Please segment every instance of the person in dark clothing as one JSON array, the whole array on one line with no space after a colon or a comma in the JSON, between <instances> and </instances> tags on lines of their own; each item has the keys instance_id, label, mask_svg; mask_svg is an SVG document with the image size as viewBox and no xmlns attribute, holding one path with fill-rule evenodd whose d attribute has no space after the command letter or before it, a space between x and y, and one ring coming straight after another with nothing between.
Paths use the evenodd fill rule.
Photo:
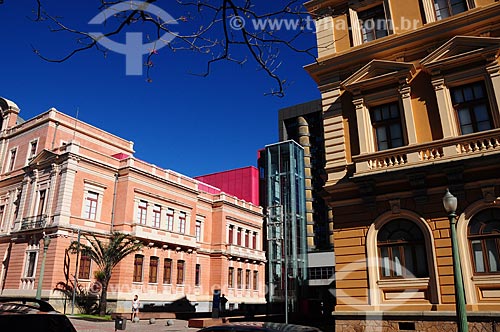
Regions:
<instances>
[{"instance_id":1,"label":"person in dark clothing","mask_svg":"<svg viewBox=\"0 0 500 332\"><path fill-rule=\"evenodd\" d=\"M228 301L226 297L225 299L225 294L222 294L221 299L220 297L220 302L221 314L224 313L225 313L226 309L226 305Z\"/></svg>"}]
</instances>

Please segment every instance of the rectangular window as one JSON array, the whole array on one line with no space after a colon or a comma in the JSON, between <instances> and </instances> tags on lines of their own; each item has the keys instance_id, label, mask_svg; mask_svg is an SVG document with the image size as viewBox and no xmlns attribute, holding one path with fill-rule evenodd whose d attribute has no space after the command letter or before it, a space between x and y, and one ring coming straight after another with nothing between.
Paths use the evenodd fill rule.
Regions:
<instances>
[{"instance_id":1,"label":"rectangular window","mask_svg":"<svg viewBox=\"0 0 500 332\"><path fill-rule=\"evenodd\" d=\"M78 279L90 279L90 275L91 261L90 257L85 255L82 255L80 258L79 271L78 275Z\"/></svg>"},{"instance_id":2,"label":"rectangular window","mask_svg":"<svg viewBox=\"0 0 500 332\"><path fill-rule=\"evenodd\" d=\"M196 264L195 271L195 284L196 286L200 286L201 282L201 268L200 264Z\"/></svg>"},{"instance_id":3,"label":"rectangular window","mask_svg":"<svg viewBox=\"0 0 500 332\"><path fill-rule=\"evenodd\" d=\"M196 240L197 242L201 242L201 221L196 221L196 225L195 232Z\"/></svg>"},{"instance_id":4,"label":"rectangular window","mask_svg":"<svg viewBox=\"0 0 500 332\"><path fill-rule=\"evenodd\" d=\"M28 158L29 159L33 158L36 154L37 149L37 145L38 141L36 140L30 142L30 148Z\"/></svg>"},{"instance_id":5,"label":"rectangular window","mask_svg":"<svg viewBox=\"0 0 500 332\"><path fill-rule=\"evenodd\" d=\"M465 0L434 0L434 6L436 15L436 19L439 20L458 14L464 12L468 10L467 1Z\"/></svg>"},{"instance_id":6,"label":"rectangular window","mask_svg":"<svg viewBox=\"0 0 500 332\"><path fill-rule=\"evenodd\" d=\"M133 282L142 282L143 266L143 256L141 255L135 255L134 264Z\"/></svg>"},{"instance_id":7,"label":"rectangular window","mask_svg":"<svg viewBox=\"0 0 500 332\"><path fill-rule=\"evenodd\" d=\"M174 210L169 208L167 211L167 230L169 231L173 231L174 227Z\"/></svg>"},{"instance_id":8,"label":"rectangular window","mask_svg":"<svg viewBox=\"0 0 500 332\"><path fill-rule=\"evenodd\" d=\"M146 201L144 201L140 200L138 206L138 212L137 219L139 223L144 225L146 224L147 216L147 205L148 205Z\"/></svg>"},{"instance_id":9,"label":"rectangular window","mask_svg":"<svg viewBox=\"0 0 500 332\"><path fill-rule=\"evenodd\" d=\"M96 216L98 201L99 193L88 191L85 203L85 208L84 217L88 219L95 220Z\"/></svg>"},{"instance_id":10,"label":"rectangular window","mask_svg":"<svg viewBox=\"0 0 500 332\"><path fill-rule=\"evenodd\" d=\"M37 211L37 216L40 216L44 214L45 206L46 190L40 190L38 193L39 199Z\"/></svg>"},{"instance_id":11,"label":"rectangular window","mask_svg":"<svg viewBox=\"0 0 500 332\"><path fill-rule=\"evenodd\" d=\"M157 283L158 268L158 264L159 258L157 257L150 257L149 274L149 283Z\"/></svg>"},{"instance_id":12,"label":"rectangular window","mask_svg":"<svg viewBox=\"0 0 500 332\"><path fill-rule=\"evenodd\" d=\"M241 246L242 242L242 230L243 229L239 228L237 230L237 245L240 246Z\"/></svg>"},{"instance_id":13,"label":"rectangular window","mask_svg":"<svg viewBox=\"0 0 500 332\"><path fill-rule=\"evenodd\" d=\"M252 240L253 244L252 242L252 247L253 249L257 249L257 233L255 232L254 231Z\"/></svg>"},{"instance_id":14,"label":"rectangular window","mask_svg":"<svg viewBox=\"0 0 500 332\"><path fill-rule=\"evenodd\" d=\"M400 114L398 103L396 102L371 108L371 113L373 128L374 128L377 141L378 150L380 151L403 146L404 143L403 138Z\"/></svg>"},{"instance_id":15,"label":"rectangular window","mask_svg":"<svg viewBox=\"0 0 500 332\"><path fill-rule=\"evenodd\" d=\"M10 151L10 155L8 171L12 171L14 169L16 156L17 149L13 149Z\"/></svg>"},{"instance_id":16,"label":"rectangular window","mask_svg":"<svg viewBox=\"0 0 500 332\"><path fill-rule=\"evenodd\" d=\"M0 227L4 228L3 227L3 220L5 208L5 205L1 205L0 208Z\"/></svg>"},{"instance_id":17,"label":"rectangular window","mask_svg":"<svg viewBox=\"0 0 500 332\"><path fill-rule=\"evenodd\" d=\"M358 16L362 38L364 43L384 37L388 35L388 30L387 21L383 5L379 5L368 9L363 11L358 12Z\"/></svg>"},{"instance_id":18,"label":"rectangular window","mask_svg":"<svg viewBox=\"0 0 500 332\"><path fill-rule=\"evenodd\" d=\"M172 260L167 258L165 259L164 260L164 268L163 283L166 284L171 284L172 280L171 278L172 276Z\"/></svg>"},{"instance_id":19,"label":"rectangular window","mask_svg":"<svg viewBox=\"0 0 500 332\"><path fill-rule=\"evenodd\" d=\"M35 269L36 265L37 257L38 252L32 251L27 253L27 260L25 270L25 277L27 278L31 278L35 277Z\"/></svg>"},{"instance_id":20,"label":"rectangular window","mask_svg":"<svg viewBox=\"0 0 500 332\"><path fill-rule=\"evenodd\" d=\"M250 232L248 230L246 231L245 232L245 247L249 247L250 246L249 237Z\"/></svg>"},{"instance_id":21,"label":"rectangular window","mask_svg":"<svg viewBox=\"0 0 500 332\"><path fill-rule=\"evenodd\" d=\"M251 279L251 270L247 269L246 271L245 280L245 289L250 289L251 287L250 281Z\"/></svg>"},{"instance_id":22,"label":"rectangular window","mask_svg":"<svg viewBox=\"0 0 500 332\"><path fill-rule=\"evenodd\" d=\"M160 226L161 208L159 205L154 205L153 212L153 227L159 228Z\"/></svg>"},{"instance_id":23,"label":"rectangular window","mask_svg":"<svg viewBox=\"0 0 500 332\"><path fill-rule=\"evenodd\" d=\"M463 135L492 129L492 124L489 107L488 99L485 87L484 82L475 82L475 83L464 85L450 89L453 105L457 113L460 125L461 132Z\"/></svg>"},{"instance_id":24,"label":"rectangular window","mask_svg":"<svg viewBox=\"0 0 500 332\"><path fill-rule=\"evenodd\" d=\"M183 212L181 212L179 216L179 233L184 234L185 234L186 226L186 214Z\"/></svg>"},{"instance_id":25,"label":"rectangular window","mask_svg":"<svg viewBox=\"0 0 500 332\"><path fill-rule=\"evenodd\" d=\"M234 226L230 225L229 227L228 234L228 244L233 244L234 234Z\"/></svg>"},{"instance_id":26,"label":"rectangular window","mask_svg":"<svg viewBox=\"0 0 500 332\"><path fill-rule=\"evenodd\" d=\"M228 288L234 288L234 269L233 267L229 267L228 272Z\"/></svg>"},{"instance_id":27,"label":"rectangular window","mask_svg":"<svg viewBox=\"0 0 500 332\"><path fill-rule=\"evenodd\" d=\"M185 262L181 260L180 259L177 263L177 285L182 285L184 282L184 270Z\"/></svg>"},{"instance_id":28,"label":"rectangular window","mask_svg":"<svg viewBox=\"0 0 500 332\"><path fill-rule=\"evenodd\" d=\"M238 268L237 271L237 287L238 289L242 289L243 270L242 268Z\"/></svg>"},{"instance_id":29,"label":"rectangular window","mask_svg":"<svg viewBox=\"0 0 500 332\"><path fill-rule=\"evenodd\" d=\"M258 271L254 270L256 271L253 271L253 290L258 290Z\"/></svg>"}]
</instances>

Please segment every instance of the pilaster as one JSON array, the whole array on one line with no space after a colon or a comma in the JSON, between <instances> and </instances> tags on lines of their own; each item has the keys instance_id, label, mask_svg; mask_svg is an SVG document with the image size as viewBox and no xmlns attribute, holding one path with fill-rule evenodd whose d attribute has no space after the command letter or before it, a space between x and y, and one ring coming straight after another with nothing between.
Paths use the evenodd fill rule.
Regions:
<instances>
[{"instance_id":1,"label":"pilaster","mask_svg":"<svg viewBox=\"0 0 500 332\"><path fill-rule=\"evenodd\" d=\"M349 8L349 14L352 32L353 44L353 46L357 46L363 44L362 36L360 28L359 20L357 12L351 8Z\"/></svg>"},{"instance_id":2,"label":"pilaster","mask_svg":"<svg viewBox=\"0 0 500 332\"><path fill-rule=\"evenodd\" d=\"M458 136L458 131L457 131L455 118L452 113L453 110L450 104L450 96L448 88L444 85L444 78L433 78L432 82L436 95L443 134L443 138L449 138L453 137Z\"/></svg>"},{"instance_id":3,"label":"pilaster","mask_svg":"<svg viewBox=\"0 0 500 332\"><path fill-rule=\"evenodd\" d=\"M360 150L360 154L365 154L375 152L374 145L373 135L371 131L371 123L369 111L364 103L364 99L361 97L359 97L355 99L354 98L353 103L356 109L357 125L359 140Z\"/></svg>"},{"instance_id":4,"label":"pilaster","mask_svg":"<svg viewBox=\"0 0 500 332\"><path fill-rule=\"evenodd\" d=\"M491 85L493 89L494 95L493 97L496 105L496 108L491 109L494 112L493 117L496 121L496 125L500 127L500 65L496 60L493 65L488 66L486 69L489 75L491 81Z\"/></svg>"},{"instance_id":5,"label":"pilaster","mask_svg":"<svg viewBox=\"0 0 500 332\"><path fill-rule=\"evenodd\" d=\"M61 170L61 180L60 182L58 199L54 217L54 225L69 225L71 213L72 197L76 175L78 167L78 158L74 156L70 156L68 160L62 165Z\"/></svg>"}]
</instances>

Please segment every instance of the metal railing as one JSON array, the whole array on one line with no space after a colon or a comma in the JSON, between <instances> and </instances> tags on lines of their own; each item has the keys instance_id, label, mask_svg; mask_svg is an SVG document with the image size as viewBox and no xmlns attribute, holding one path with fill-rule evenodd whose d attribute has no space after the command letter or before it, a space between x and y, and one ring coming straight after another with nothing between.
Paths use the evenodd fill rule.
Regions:
<instances>
[{"instance_id":1,"label":"metal railing","mask_svg":"<svg viewBox=\"0 0 500 332\"><path fill-rule=\"evenodd\" d=\"M22 219L21 226L20 230L28 230L33 229L44 228L46 224L47 220L47 215L43 214L43 215L28 217Z\"/></svg>"}]
</instances>

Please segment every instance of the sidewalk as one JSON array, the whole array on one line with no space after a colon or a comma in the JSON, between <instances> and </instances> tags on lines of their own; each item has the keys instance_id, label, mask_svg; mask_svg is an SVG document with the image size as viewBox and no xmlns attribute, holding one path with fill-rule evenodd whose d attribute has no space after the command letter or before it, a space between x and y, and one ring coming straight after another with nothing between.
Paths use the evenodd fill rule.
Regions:
<instances>
[{"instance_id":1,"label":"sidewalk","mask_svg":"<svg viewBox=\"0 0 500 332\"><path fill-rule=\"evenodd\" d=\"M125 331L138 332L195 332L199 329L193 328L187 328L188 321L174 319L174 324L171 326L167 326L167 322L166 318L161 320L156 320L155 324L149 324L149 320L142 320L138 323L132 323L129 319L126 323L126 327ZM99 322L89 321L77 318L69 317L70 320L78 332L115 332L115 325L114 321L104 322Z\"/></svg>"}]
</instances>

